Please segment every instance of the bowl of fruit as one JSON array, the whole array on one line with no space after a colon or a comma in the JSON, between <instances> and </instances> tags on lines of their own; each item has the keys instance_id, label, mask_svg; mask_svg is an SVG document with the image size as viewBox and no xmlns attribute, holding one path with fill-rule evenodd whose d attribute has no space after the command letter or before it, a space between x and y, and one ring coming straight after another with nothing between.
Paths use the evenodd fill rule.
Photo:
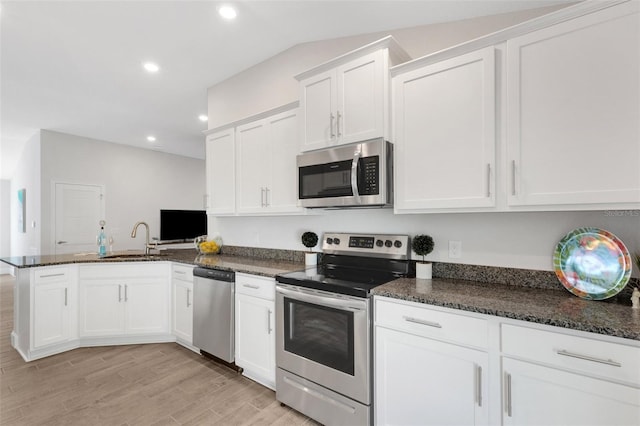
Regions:
<instances>
[{"instance_id":1,"label":"bowl of fruit","mask_svg":"<svg viewBox=\"0 0 640 426\"><path fill-rule=\"evenodd\" d=\"M199 254L206 254L204 255L213 254L219 254L222 247L222 242L220 238L216 238L209 240L207 236L201 236L194 240L195 247Z\"/></svg>"}]
</instances>

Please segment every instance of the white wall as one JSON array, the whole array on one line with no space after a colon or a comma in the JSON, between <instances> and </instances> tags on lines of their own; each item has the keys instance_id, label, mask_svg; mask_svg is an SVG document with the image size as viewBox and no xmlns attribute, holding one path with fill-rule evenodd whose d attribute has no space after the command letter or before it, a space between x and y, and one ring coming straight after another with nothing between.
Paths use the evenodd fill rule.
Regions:
<instances>
[{"instance_id":1,"label":"white wall","mask_svg":"<svg viewBox=\"0 0 640 426\"><path fill-rule=\"evenodd\" d=\"M141 228L135 240L129 237L136 221L146 221L150 227L150 237L159 237L159 209L203 209L203 197L205 193L205 162L201 160L153 151L66 134L42 130L42 216L45 220L42 224L42 253L53 253L51 197L52 182L105 185L106 232L114 237L114 250L143 249L145 234Z\"/></svg>"},{"instance_id":2,"label":"white wall","mask_svg":"<svg viewBox=\"0 0 640 426\"><path fill-rule=\"evenodd\" d=\"M11 256L19 256L39 254L41 240L40 236L41 212L40 169L40 131L27 140L11 181L10 201L11 205ZM21 189L26 189L26 233L18 232L18 207L17 192Z\"/></svg>"},{"instance_id":3,"label":"white wall","mask_svg":"<svg viewBox=\"0 0 640 426\"><path fill-rule=\"evenodd\" d=\"M299 238L304 231L311 230L321 236L323 232L396 233L414 235L425 233L434 237L435 249L427 258L434 261L543 270L553 270L552 259L554 249L559 240L569 232L578 227L598 227L612 232L622 240L631 252L640 252L640 211L543 212L531 213L510 212L500 213L473 213L394 215L392 209L355 209L351 210L322 210L311 216L279 217L209 217L209 232L220 232L224 244L257 247L273 247L297 250L304 250ZM448 244L450 240L462 242L462 258L450 259L448 255Z\"/></svg>"},{"instance_id":4,"label":"white wall","mask_svg":"<svg viewBox=\"0 0 640 426\"><path fill-rule=\"evenodd\" d=\"M6 179L1 179L0 182L0 257L10 257L11 249L11 181ZM0 262L0 274L4 274L9 273L11 269L7 264Z\"/></svg>"}]
</instances>

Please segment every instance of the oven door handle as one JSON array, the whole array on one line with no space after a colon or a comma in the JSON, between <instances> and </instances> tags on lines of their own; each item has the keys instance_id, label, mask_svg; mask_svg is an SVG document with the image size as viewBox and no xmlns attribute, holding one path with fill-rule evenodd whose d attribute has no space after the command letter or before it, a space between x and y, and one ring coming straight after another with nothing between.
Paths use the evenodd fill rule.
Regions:
<instances>
[{"instance_id":1,"label":"oven door handle","mask_svg":"<svg viewBox=\"0 0 640 426\"><path fill-rule=\"evenodd\" d=\"M366 303L364 302L360 303L356 301L348 300L343 300L336 298L328 297L315 294L306 291L302 289L291 290L277 285L277 291L284 295L297 300L321 305L338 309L356 311L362 311L366 310Z\"/></svg>"}]
</instances>

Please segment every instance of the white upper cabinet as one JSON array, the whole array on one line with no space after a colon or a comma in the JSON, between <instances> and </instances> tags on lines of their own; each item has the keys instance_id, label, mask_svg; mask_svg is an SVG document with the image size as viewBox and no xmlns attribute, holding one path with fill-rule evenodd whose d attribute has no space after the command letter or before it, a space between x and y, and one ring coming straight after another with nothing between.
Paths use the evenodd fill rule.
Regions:
<instances>
[{"instance_id":1,"label":"white upper cabinet","mask_svg":"<svg viewBox=\"0 0 640 426\"><path fill-rule=\"evenodd\" d=\"M388 70L391 65L406 61L410 58L390 36L346 54L295 77L300 81L300 142L299 151L309 151L335 145L340 145L380 137L389 138L389 79Z\"/></svg>"},{"instance_id":2,"label":"white upper cabinet","mask_svg":"<svg viewBox=\"0 0 640 426\"><path fill-rule=\"evenodd\" d=\"M273 214L302 213L302 209L297 206L296 169L296 156L298 148L298 133L297 108L272 115L237 127L236 132L237 214Z\"/></svg>"},{"instance_id":3,"label":"white upper cabinet","mask_svg":"<svg viewBox=\"0 0 640 426\"><path fill-rule=\"evenodd\" d=\"M393 77L393 137L395 149L395 209L396 213L405 213L476 208L490 208L495 206L496 106L495 75L495 55L493 46L439 62L416 65L415 60L408 72L401 72Z\"/></svg>"},{"instance_id":4,"label":"white upper cabinet","mask_svg":"<svg viewBox=\"0 0 640 426\"><path fill-rule=\"evenodd\" d=\"M509 206L554 206L550 209L570 209L639 208L640 204L640 56L640 27L639 2L631 1L539 30L507 41L507 153L505 171Z\"/></svg>"},{"instance_id":5,"label":"white upper cabinet","mask_svg":"<svg viewBox=\"0 0 640 426\"><path fill-rule=\"evenodd\" d=\"M235 213L235 130L233 127L222 131L210 134L206 137L206 161L207 213L215 215L230 215Z\"/></svg>"}]
</instances>

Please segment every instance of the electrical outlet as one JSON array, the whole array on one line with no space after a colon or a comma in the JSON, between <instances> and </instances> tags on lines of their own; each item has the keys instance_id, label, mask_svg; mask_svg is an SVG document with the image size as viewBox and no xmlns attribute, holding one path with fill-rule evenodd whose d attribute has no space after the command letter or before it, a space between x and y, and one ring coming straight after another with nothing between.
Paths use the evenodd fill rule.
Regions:
<instances>
[{"instance_id":1,"label":"electrical outlet","mask_svg":"<svg viewBox=\"0 0 640 426\"><path fill-rule=\"evenodd\" d=\"M461 241L449 241L449 258L461 258L462 256L462 245Z\"/></svg>"}]
</instances>

